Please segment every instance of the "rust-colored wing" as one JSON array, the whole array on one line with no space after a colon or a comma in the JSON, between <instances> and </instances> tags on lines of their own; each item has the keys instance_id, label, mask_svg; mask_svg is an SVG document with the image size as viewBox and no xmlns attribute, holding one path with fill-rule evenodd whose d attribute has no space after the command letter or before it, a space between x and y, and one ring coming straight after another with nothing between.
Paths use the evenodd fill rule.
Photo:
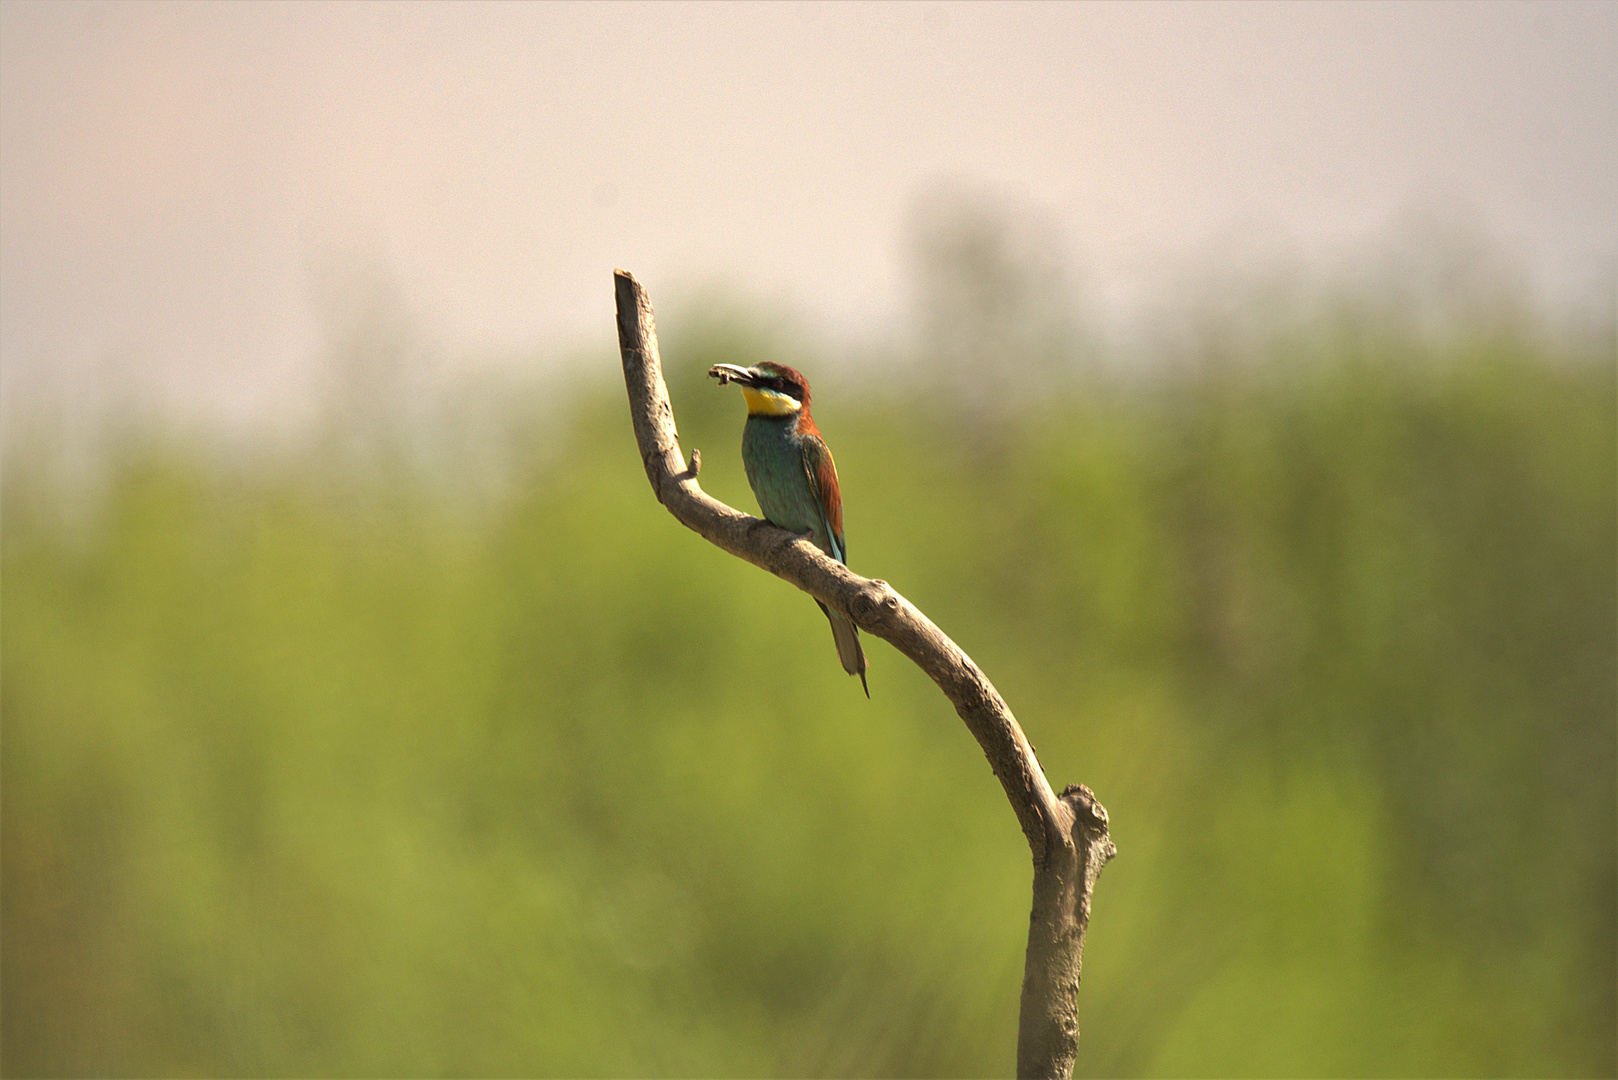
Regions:
<instances>
[{"instance_id":1,"label":"rust-colored wing","mask_svg":"<svg viewBox=\"0 0 1618 1080\"><path fill-rule=\"evenodd\" d=\"M843 526L840 492L835 465L831 452L822 439L817 434L806 434L802 443L805 468L811 489L821 508L834 548L833 557L846 565L847 557Z\"/></svg>"}]
</instances>

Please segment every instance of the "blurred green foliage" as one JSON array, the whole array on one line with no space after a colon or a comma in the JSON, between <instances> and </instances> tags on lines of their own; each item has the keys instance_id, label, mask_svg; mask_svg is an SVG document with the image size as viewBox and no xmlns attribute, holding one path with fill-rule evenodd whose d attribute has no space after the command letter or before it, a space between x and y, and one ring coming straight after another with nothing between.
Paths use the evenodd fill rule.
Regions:
<instances>
[{"instance_id":1,"label":"blurred green foliage","mask_svg":"<svg viewBox=\"0 0 1618 1080\"><path fill-rule=\"evenodd\" d=\"M119 456L88 522L63 523L63 483L38 457L13 456L3 488L3 620L3 1068L6 1075L1009 1075L1031 878L1025 842L979 751L938 691L890 648L870 642L872 701L840 672L823 618L808 598L685 532L649 495L617 387L584 392L510 497L475 511L400 468L335 475L315 456L256 470L214 467L200 448L144 443ZM1184 370L1129 384L1082 379L990 422L936 396L816 376L817 417L839 457L853 568L892 582L973 655L1017 711L1055 785L1087 781L1109 808L1120 853L1097 890L1081 999L1080 1075L1612 1075L1614 1071L1618 614L1614 365L1506 334L1444 343L1322 327L1246 364ZM710 362L761 359L759 343L717 332L663 348L685 447L703 449L707 490L751 511L737 453L742 404L701 377Z\"/></svg>"}]
</instances>

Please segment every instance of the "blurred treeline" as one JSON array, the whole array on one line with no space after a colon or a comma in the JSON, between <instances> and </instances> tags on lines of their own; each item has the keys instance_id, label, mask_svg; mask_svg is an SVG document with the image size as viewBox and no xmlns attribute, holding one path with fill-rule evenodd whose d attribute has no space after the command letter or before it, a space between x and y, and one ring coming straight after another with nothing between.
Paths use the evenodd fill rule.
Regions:
<instances>
[{"instance_id":1,"label":"blurred treeline","mask_svg":"<svg viewBox=\"0 0 1618 1080\"><path fill-rule=\"evenodd\" d=\"M204 444L132 434L111 458L90 502L42 451L11 450L3 503L3 1069L6 1075L962 1076L1012 1072L1030 857L998 785L944 698L894 651L871 640L871 701L839 670L825 621L808 598L685 532L652 498L636 455L609 341L589 359L602 373L512 428L510 483L475 499L417 461L406 425L371 424L364 456L329 438L252 465L222 465ZM1100 880L1085 963L1078 1072L1087 1075L1612 1075L1615 1069L1615 740L1618 639L1614 367L1609 338L1556 336L1509 316L1431 325L1375 306L1322 306L1313 318L1184 336L1145 377L1076 366L1029 337L1018 355L979 318L981 357L867 369L805 356L785 335L659 303L665 361L685 449L701 448L708 491L752 511L737 455L743 405L701 376L708 364L775 358L805 367L842 475L853 568L894 583L975 657L1019 714L1055 786L1086 781L1109 808L1120 855Z\"/></svg>"}]
</instances>

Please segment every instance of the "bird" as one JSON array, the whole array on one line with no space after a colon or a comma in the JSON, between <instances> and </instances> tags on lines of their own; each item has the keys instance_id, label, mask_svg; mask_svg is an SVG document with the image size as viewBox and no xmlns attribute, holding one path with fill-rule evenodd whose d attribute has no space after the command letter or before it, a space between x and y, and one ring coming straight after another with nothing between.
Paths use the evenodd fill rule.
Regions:
<instances>
[{"instance_id":1,"label":"bird","mask_svg":"<svg viewBox=\"0 0 1618 1080\"><path fill-rule=\"evenodd\" d=\"M733 381L740 386L749 411L741 442L744 470L764 518L772 524L808 538L828 556L847 566L840 491L834 459L811 415L809 382L798 370L770 361L748 367L717 363L707 372L723 386ZM867 698L866 660L855 624L817 600L830 622L840 662L847 674L858 675Z\"/></svg>"}]
</instances>

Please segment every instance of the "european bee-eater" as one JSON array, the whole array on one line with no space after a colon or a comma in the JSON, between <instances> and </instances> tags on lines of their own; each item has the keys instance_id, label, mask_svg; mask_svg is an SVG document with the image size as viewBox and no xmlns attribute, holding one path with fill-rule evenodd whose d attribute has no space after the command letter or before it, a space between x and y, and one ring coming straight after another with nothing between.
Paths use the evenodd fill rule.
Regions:
<instances>
[{"instance_id":1,"label":"european bee-eater","mask_svg":"<svg viewBox=\"0 0 1618 1080\"><path fill-rule=\"evenodd\" d=\"M743 431L742 454L746 475L765 520L792 533L807 534L822 551L840 563L847 564L839 484L833 457L810 414L810 392L807 380L795 369L767 361L748 368L727 364L714 365L708 373L723 385L733 381L741 386L749 414ZM839 658L846 672L859 675L867 697L866 661L854 623L817 601L831 625Z\"/></svg>"}]
</instances>

